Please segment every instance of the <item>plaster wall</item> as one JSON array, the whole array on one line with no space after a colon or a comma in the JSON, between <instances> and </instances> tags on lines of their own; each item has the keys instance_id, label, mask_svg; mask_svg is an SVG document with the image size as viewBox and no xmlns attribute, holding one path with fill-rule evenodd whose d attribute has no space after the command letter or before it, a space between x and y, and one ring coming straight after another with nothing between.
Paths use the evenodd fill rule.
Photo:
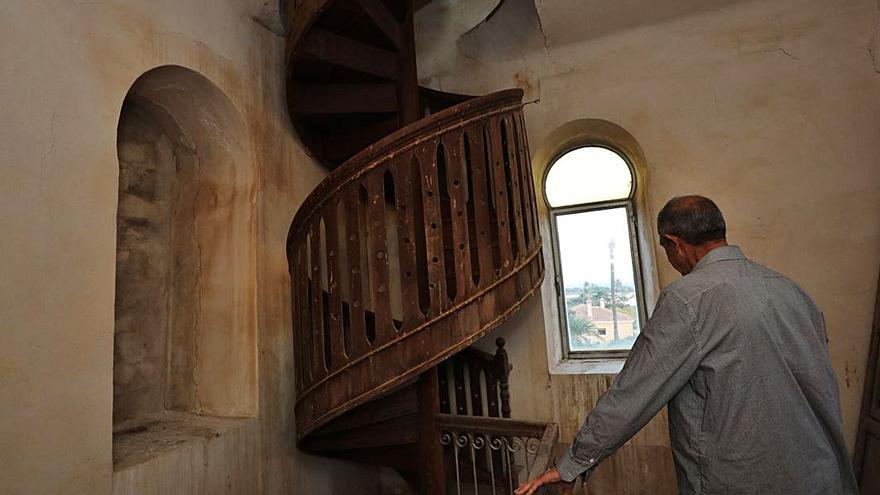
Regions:
<instances>
[{"instance_id":1,"label":"plaster wall","mask_svg":"<svg viewBox=\"0 0 880 495\"><path fill-rule=\"evenodd\" d=\"M284 241L294 210L324 175L295 138L286 115L283 90L283 40L263 17L267 2L239 0L131 1L12 0L0 3L0 92L4 123L0 128L0 246L5 260L0 295L0 494L110 494L111 490L147 493L156 489L156 475L181 480L181 463L156 462L149 477L120 471L114 476L112 444L114 304L118 185L117 128L124 97L138 77L157 66L179 65L200 73L224 93L242 123L244 167L235 171L253 177L247 208L250 230L234 234L254 241L253 251L233 254L253 260L231 267L250 295L230 303L235 313L253 322L256 359L254 404L245 406L257 416L242 427L177 453L197 471L185 478L205 490L216 490L200 483L200 463L209 462L212 476L222 472L232 477L225 491L263 493L376 493L380 479L373 469L301 455L294 447L289 285ZM181 483L172 487L185 492L192 485ZM202 232L206 240L216 239L215 232ZM222 373L237 373L233 365Z\"/></svg>"},{"instance_id":2,"label":"plaster wall","mask_svg":"<svg viewBox=\"0 0 880 495\"><path fill-rule=\"evenodd\" d=\"M880 140L880 59L876 59L880 13L875 2L810 0L729 2L646 25L639 22L599 35L583 2L508 0L510 12L499 11L491 20L448 42L449 49L421 62L420 82L439 89L480 94L518 85L526 91L525 113L532 153L562 124L584 118L605 119L631 132L645 152L647 177L645 203L652 233L656 214L668 198L692 192L715 198L728 220L730 242L740 245L748 256L795 279L815 298L827 317L831 359L838 376L846 438L851 449L856 433L880 258ZM514 370L511 379L513 416L559 421L563 441L570 441L581 421L607 386L607 376L550 375L543 328L556 303L544 289L541 300L531 303L495 333L506 337ZM655 462L668 462L668 441L662 414L629 444L660 449ZM625 452L613 467L622 478L650 480L643 473L651 465L645 450ZM652 234L648 240L657 264L652 274L662 288L677 277ZM594 493L637 493L648 485L621 485ZM630 2L635 19L654 2ZM519 16L519 30L505 29L504 16ZM533 162L538 185L546 163ZM673 491L668 484L652 493Z\"/></svg>"}]
</instances>

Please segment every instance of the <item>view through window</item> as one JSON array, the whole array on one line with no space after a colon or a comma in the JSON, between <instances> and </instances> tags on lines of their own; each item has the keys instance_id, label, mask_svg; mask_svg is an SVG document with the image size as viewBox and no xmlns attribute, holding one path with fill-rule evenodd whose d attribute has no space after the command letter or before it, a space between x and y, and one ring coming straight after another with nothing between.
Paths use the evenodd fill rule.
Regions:
<instances>
[{"instance_id":1,"label":"view through window","mask_svg":"<svg viewBox=\"0 0 880 495\"><path fill-rule=\"evenodd\" d=\"M554 233L554 250L559 286L560 309L566 354L623 355L631 348L640 330L643 319L642 289L635 231L632 197L634 189L633 173L625 159L611 149L588 145L563 154L552 164L545 181L545 192L550 209Z\"/></svg>"}]
</instances>

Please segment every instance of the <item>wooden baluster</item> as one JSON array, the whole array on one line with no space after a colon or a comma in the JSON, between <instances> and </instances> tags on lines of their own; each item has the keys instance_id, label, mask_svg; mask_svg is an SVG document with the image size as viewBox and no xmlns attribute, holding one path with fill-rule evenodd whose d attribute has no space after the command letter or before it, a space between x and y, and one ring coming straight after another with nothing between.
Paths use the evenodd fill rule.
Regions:
<instances>
[{"instance_id":1,"label":"wooden baluster","mask_svg":"<svg viewBox=\"0 0 880 495\"><path fill-rule=\"evenodd\" d=\"M530 227L533 234L531 242L532 249L540 247L541 241L540 225L538 220L537 201L534 179L531 168L526 129L521 109L515 113L518 123L518 136L520 137L521 157L522 161L523 173L528 179L525 183L529 189L524 193L526 196L526 204ZM539 256L537 262L531 264L530 277L532 281L539 279L543 273L543 258Z\"/></svg>"},{"instance_id":2,"label":"wooden baluster","mask_svg":"<svg viewBox=\"0 0 880 495\"><path fill-rule=\"evenodd\" d=\"M440 432L437 426L437 418L440 412L437 367L434 367L420 375L418 383L418 404L419 452L421 483L421 493L428 495L440 495L446 493L443 451L440 441Z\"/></svg>"},{"instance_id":3,"label":"wooden baluster","mask_svg":"<svg viewBox=\"0 0 880 495\"><path fill-rule=\"evenodd\" d=\"M430 141L416 150L421 173L422 193L426 247L429 297L430 297L430 315L436 315L440 313L446 308L445 273L443 263L443 247L441 227L441 213L439 199L439 186L437 177L436 142ZM418 229L418 221L415 225Z\"/></svg>"},{"instance_id":4,"label":"wooden baluster","mask_svg":"<svg viewBox=\"0 0 880 495\"><path fill-rule=\"evenodd\" d=\"M465 386L464 367L464 363L460 356L455 356L449 361L451 361L453 368L454 390L456 402L456 414L461 415L468 415L467 400L467 396Z\"/></svg>"},{"instance_id":5,"label":"wooden baluster","mask_svg":"<svg viewBox=\"0 0 880 495\"><path fill-rule=\"evenodd\" d=\"M471 172L471 189L469 193L474 196L474 209L476 229L478 240L478 259L471 261L478 263L480 275L479 286L486 286L496 279L492 258L492 245L490 233L491 224L489 216L490 210L489 203L490 199L487 195L487 181L490 168L485 159L483 129L481 125L475 125L467 128L467 133L469 145L469 165Z\"/></svg>"},{"instance_id":6,"label":"wooden baluster","mask_svg":"<svg viewBox=\"0 0 880 495\"><path fill-rule=\"evenodd\" d=\"M508 225L511 231L511 239L513 248L513 253L517 267L522 264L528 253L528 248L526 244L525 226L523 221L522 212L524 208L522 201L521 186L521 179L515 133L512 114L506 114L501 118L504 158L504 168L506 179L506 188L508 208ZM516 293L514 298L519 299L530 287L530 274L526 271L518 271L514 277Z\"/></svg>"},{"instance_id":7,"label":"wooden baluster","mask_svg":"<svg viewBox=\"0 0 880 495\"><path fill-rule=\"evenodd\" d=\"M487 405L487 416L492 417L500 417L499 408L498 385L498 378L494 370L494 365L493 368L486 370L486 383Z\"/></svg>"},{"instance_id":8,"label":"wooden baluster","mask_svg":"<svg viewBox=\"0 0 880 495\"><path fill-rule=\"evenodd\" d=\"M518 127L520 132L523 163L528 177L529 192L528 190L529 198L528 202L531 211L530 215L533 231L535 234L535 243L539 243L540 231L537 208L537 199L535 189L535 180L532 171L530 160L527 129L526 127L522 110L516 112L519 123Z\"/></svg>"},{"instance_id":9,"label":"wooden baluster","mask_svg":"<svg viewBox=\"0 0 880 495\"><path fill-rule=\"evenodd\" d=\"M309 311L306 286L307 282L308 267L305 261L305 239L294 239L293 244L294 264L291 271L291 283L293 291L292 304L294 331L295 357L297 390L300 394L305 388L305 384L310 382L311 371L307 365L307 354L305 350L305 336L310 330L307 315Z\"/></svg>"},{"instance_id":10,"label":"wooden baluster","mask_svg":"<svg viewBox=\"0 0 880 495\"><path fill-rule=\"evenodd\" d=\"M367 339L365 327L364 296L362 289L362 273L369 268L362 265L360 221L361 207L359 199L359 186L356 182L346 190L344 196L347 215L346 216L347 256L349 268L349 292L350 296L349 307L350 319L351 357L360 356L366 353L370 346Z\"/></svg>"},{"instance_id":11,"label":"wooden baluster","mask_svg":"<svg viewBox=\"0 0 880 495\"><path fill-rule=\"evenodd\" d=\"M297 395L302 391L302 380L303 376L302 361L302 355L300 335L301 331L300 326L301 313L298 299L299 291L299 278L301 265L299 253L296 244L292 245L288 240L287 248L288 270L291 283L290 289L291 303L291 323L294 354L293 363L294 366L295 380L294 384Z\"/></svg>"},{"instance_id":12,"label":"wooden baluster","mask_svg":"<svg viewBox=\"0 0 880 495\"><path fill-rule=\"evenodd\" d=\"M314 328L312 321L311 272L310 252L311 248L310 239L308 228L304 228L300 233L302 237L299 242L302 253L302 263L300 279L301 291L299 296L302 315L302 322L299 331L302 348L301 352L304 369L304 376L309 384L314 383L315 378L313 343Z\"/></svg>"},{"instance_id":13,"label":"wooden baluster","mask_svg":"<svg viewBox=\"0 0 880 495\"><path fill-rule=\"evenodd\" d=\"M311 253L310 266L311 312L312 332L311 336L313 353L314 358L312 363L314 372L314 378L318 379L327 374L324 350L323 335L323 293L321 269L320 228L320 217L316 217L310 227Z\"/></svg>"},{"instance_id":14,"label":"wooden baluster","mask_svg":"<svg viewBox=\"0 0 880 495\"><path fill-rule=\"evenodd\" d=\"M325 331L329 333L332 357L332 368L338 368L346 362L342 315L342 303L340 281L339 230L337 212L338 212L337 201L329 201L323 211L325 226L325 233L326 265L328 272L328 282L329 324Z\"/></svg>"},{"instance_id":15,"label":"wooden baluster","mask_svg":"<svg viewBox=\"0 0 880 495\"><path fill-rule=\"evenodd\" d=\"M523 150L523 139L521 135L522 131L520 117L520 112L514 112L510 118L513 128L513 133L515 166L520 180L520 197L521 213L525 243L524 252L530 252L534 245L536 234L532 220L532 194L531 196L532 179L528 165L527 150Z\"/></svg>"},{"instance_id":16,"label":"wooden baluster","mask_svg":"<svg viewBox=\"0 0 880 495\"><path fill-rule=\"evenodd\" d=\"M390 296L390 280L385 221L385 203L383 177L382 173L375 171L366 178L368 194L367 218L368 228L368 261L370 268L371 299L376 322L376 340L373 345L377 346L389 341L394 337L395 332L391 318Z\"/></svg>"},{"instance_id":17,"label":"wooden baluster","mask_svg":"<svg viewBox=\"0 0 880 495\"><path fill-rule=\"evenodd\" d=\"M470 384L471 414L473 416L483 416L484 414L482 404L482 387L480 377L482 367L478 365L476 360L471 360L468 364L468 372Z\"/></svg>"},{"instance_id":18,"label":"wooden baluster","mask_svg":"<svg viewBox=\"0 0 880 495\"><path fill-rule=\"evenodd\" d=\"M459 130L443 136L443 142L446 153L446 182L450 204L455 265L456 299L463 300L472 293L473 287L470 266L470 257L467 206L466 194L467 180L464 172L463 135Z\"/></svg>"},{"instance_id":19,"label":"wooden baluster","mask_svg":"<svg viewBox=\"0 0 880 495\"><path fill-rule=\"evenodd\" d=\"M437 367L439 400L440 412L444 414L448 414L451 412L450 407L450 401L448 385L448 360L439 363Z\"/></svg>"},{"instance_id":20,"label":"wooden baluster","mask_svg":"<svg viewBox=\"0 0 880 495\"><path fill-rule=\"evenodd\" d=\"M521 192L518 153L516 146L515 130L512 115L507 115L502 119L505 126L506 147L505 151L508 162L504 169L507 176L508 192L508 203L513 206L513 214L508 216L513 218L513 223L511 227L515 232L515 237L519 252L517 256L521 259L528 250L525 242L523 218L522 215L523 205Z\"/></svg>"},{"instance_id":21,"label":"wooden baluster","mask_svg":"<svg viewBox=\"0 0 880 495\"><path fill-rule=\"evenodd\" d=\"M412 0L407 0L406 9L404 20L400 27L399 65L400 73L398 80L399 117L401 127L417 121L420 117L420 106L419 95L420 91L416 63L416 51L414 31L414 4Z\"/></svg>"},{"instance_id":22,"label":"wooden baluster","mask_svg":"<svg viewBox=\"0 0 880 495\"><path fill-rule=\"evenodd\" d=\"M496 207L497 228L499 243L499 248L502 264L501 270L504 274L511 266L512 254L510 232L508 225L508 212L506 182L503 164L502 144L499 118L493 117L489 120L490 164L494 187L494 203Z\"/></svg>"},{"instance_id":23,"label":"wooden baluster","mask_svg":"<svg viewBox=\"0 0 880 495\"><path fill-rule=\"evenodd\" d=\"M407 153L392 164L391 169L394 175L395 187L397 193L396 206L399 213L398 232L402 298L404 318L404 323L401 331L405 332L424 322L424 316L419 307L419 286L415 229L414 222L414 212L418 210L412 206L414 181L418 181L420 177L412 175L411 155Z\"/></svg>"},{"instance_id":24,"label":"wooden baluster","mask_svg":"<svg viewBox=\"0 0 880 495\"><path fill-rule=\"evenodd\" d=\"M510 418L511 411L510 404L509 384L508 384L510 368L509 362L506 350L504 349L505 340L499 336L496 340L497 350L495 356L495 363L496 371L499 381L501 408L501 415L505 418Z\"/></svg>"}]
</instances>

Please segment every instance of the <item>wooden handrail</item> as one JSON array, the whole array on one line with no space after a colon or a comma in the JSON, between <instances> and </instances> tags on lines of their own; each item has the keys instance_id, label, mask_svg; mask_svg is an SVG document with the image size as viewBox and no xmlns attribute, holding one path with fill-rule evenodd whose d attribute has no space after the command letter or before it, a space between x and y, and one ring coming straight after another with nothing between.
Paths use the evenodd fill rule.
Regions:
<instances>
[{"instance_id":1,"label":"wooden handrail","mask_svg":"<svg viewBox=\"0 0 880 495\"><path fill-rule=\"evenodd\" d=\"M527 477L529 479L534 479L542 474L554 464L555 460L553 455L553 451L559 438L559 429L556 423L545 424L545 429L541 437L541 441L530 471Z\"/></svg>"},{"instance_id":2,"label":"wooden handrail","mask_svg":"<svg viewBox=\"0 0 880 495\"><path fill-rule=\"evenodd\" d=\"M522 111L522 90L509 90L464 102L407 126L363 150L328 176L309 196L295 216L288 237L287 251L292 285L297 398L296 413L299 439L341 413L396 387L472 343L515 311L541 282L543 271L533 186Z\"/></svg>"},{"instance_id":3,"label":"wooden handrail","mask_svg":"<svg viewBox=\"0 0 880 495\"><path fill-rule=\"evenodd\" d=\"M479 433L495 435L500 434L537 438L541 438L544 434L547 424L545 423L516 420L504 418L465 416L444 414L439 414L436 422L438 430L468 433Z\"/></svg>"}]
</instances>

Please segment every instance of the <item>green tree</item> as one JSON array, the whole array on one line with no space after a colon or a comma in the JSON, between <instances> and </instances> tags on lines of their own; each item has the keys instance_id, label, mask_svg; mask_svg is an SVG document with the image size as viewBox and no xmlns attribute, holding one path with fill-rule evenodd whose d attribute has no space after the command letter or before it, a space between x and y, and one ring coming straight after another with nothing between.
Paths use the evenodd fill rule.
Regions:
<instances>
[{"instance_id":1,"label":"green tree","mask_svg":"<svg viewBox=\"0 0 880 495\"><path fill-rule=\"evenodd\" d=\"M577 338L585 342L588 336L599 336L597 327L595 325L592 321L578 317L573 311L568 311L568 328L570 336L574 338Z\"/></svg>"}]
</instances>

